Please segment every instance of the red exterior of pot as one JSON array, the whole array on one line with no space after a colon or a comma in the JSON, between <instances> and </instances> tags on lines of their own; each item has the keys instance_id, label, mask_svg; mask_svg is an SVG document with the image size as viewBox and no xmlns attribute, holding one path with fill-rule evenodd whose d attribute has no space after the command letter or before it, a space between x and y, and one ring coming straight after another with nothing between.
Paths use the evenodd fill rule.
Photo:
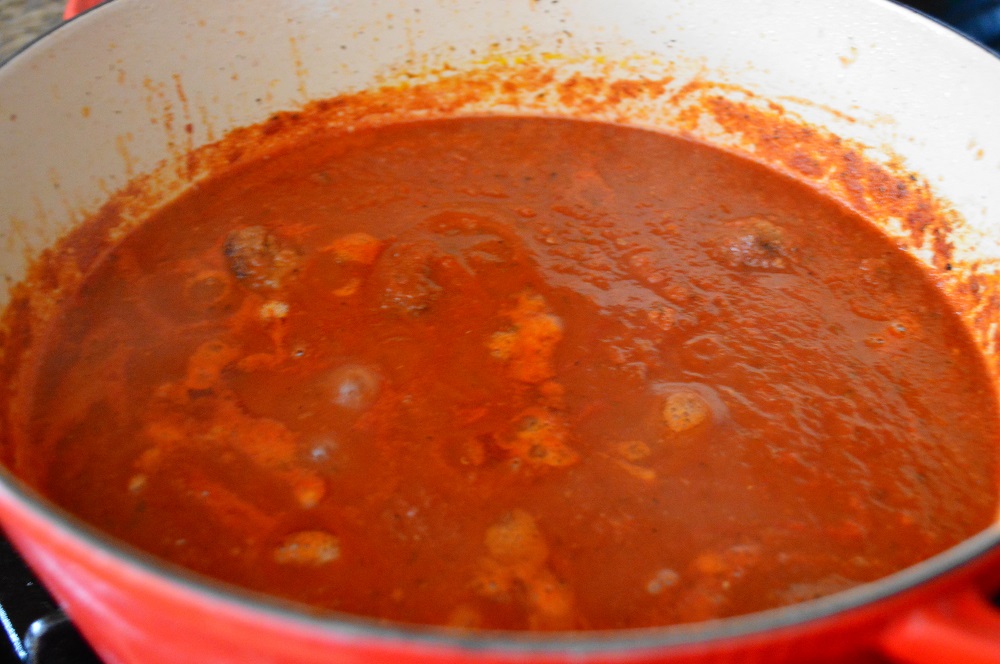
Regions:
<instances>
[{"instance_id":1,"label":"red exterior of pot","mask_svg":"<svg viewBox=\"0 0 1000 664\"><path fill-rule=\"evenodd\" d=\"M64 14L64 19L69 19L85 11L102 3L105 0L68 0Z\"/></svg>"}]
</instances>

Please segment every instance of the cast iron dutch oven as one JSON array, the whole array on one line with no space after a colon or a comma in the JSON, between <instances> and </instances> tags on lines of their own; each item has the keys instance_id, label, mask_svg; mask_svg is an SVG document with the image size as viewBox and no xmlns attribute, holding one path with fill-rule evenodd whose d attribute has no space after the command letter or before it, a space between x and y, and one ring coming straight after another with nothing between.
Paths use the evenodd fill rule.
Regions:
<instances>
[{"instance_id":1,"label":"cast iron dutch oven","mask_svg":"<svg viewBox=\"0 0 1000 664\"><path fill-rule=\"evenodd\" d=\"M7 302L11 285L24 277L28 261L134 177L180 157L176 132L150 119L171 111L185 131L182 148L197 148L236 128L310 101L372 86L418 61L427 63L446 52L453 70L475 67L485 53L508 47L522 54L583 58L599 53L603 63L626 62L633 73L721 82L792 107L801 120L871 149L871 159L892 158L919 175L956 214L947 239L954 249L953 271L938 275L944 287L966 283L974 266L980 284L991 284L1000 245L1000 59L938 24L885 0L616 0L115 0L73 19L0 67L0 268L5 278L0 304ZM1000 617L987 599L1000 585L1000 528L995 526L934 558L888 578L822 599L747 616L658 629L555 635L453 632L313 613L206 581L116 543L46 502L9 473L0 475L0 518L7 533L107 663L260 663L526 661L850 661L1000 662ZM971 299L962 311L991 368L997 366L994 333L1000 314ZM931 265L934 258L901 236L898 242ZM693 130L695 138L718 140L709 128ZM894 219L876 220L892 234Z\"/></svg>"}]
</instances>

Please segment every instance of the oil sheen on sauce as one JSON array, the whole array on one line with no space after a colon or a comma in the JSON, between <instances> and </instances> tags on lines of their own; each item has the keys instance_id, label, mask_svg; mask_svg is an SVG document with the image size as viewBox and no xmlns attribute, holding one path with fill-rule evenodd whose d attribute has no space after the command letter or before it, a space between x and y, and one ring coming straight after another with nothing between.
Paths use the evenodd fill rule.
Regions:
<instances>
[{"instance_id":1,"label":"oil sheen on sauce","mask_svg":"<svg viewBox=\"0 0 1000 664\"><path fill-rule=\"evenodd\" d=\"M120 539L210 577L317 607L382 619L475 628L574 630L663 625L747 613L817 597L885 576L945 549L987 527L997 504L996 403L980 358L955 314L920 268L858 216L795 180L709 146L639 129L560 119L482 117L413 122L318 137L294 149L218 174L140 225L97 265L57 318L39 363L28 424L33 482L54 501Z\"/></svg>"}]
</instances>

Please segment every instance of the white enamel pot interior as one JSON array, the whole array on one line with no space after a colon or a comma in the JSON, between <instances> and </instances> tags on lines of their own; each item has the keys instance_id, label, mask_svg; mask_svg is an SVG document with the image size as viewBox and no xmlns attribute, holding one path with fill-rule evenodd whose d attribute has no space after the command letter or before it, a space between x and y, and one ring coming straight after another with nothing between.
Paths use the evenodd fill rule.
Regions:
<instances>
[{"instance_id":1,"label":"white enamel pot interior","mask_svg":"<svg viewBox=\"0 0 1000 664\"><path fill-rule=\"evenodd\" d=\"M454 68L474 67L488 53L600 54L607 62L650 53L680 81L693 78L730 83L792 107L804 120L870 147L873 157L893 155L923 177L962 217L952 236L958 263L980 260L985 279L1000 255L1000 60L934 22L884 0L722 0L422 0L171 0L115 0L65 24L0 67L0 264L5 279L0 305L32 260L134 177L236 128L313 100L370 87L416 62L440 62L443 53ZM348 617L323 617L199 580L109 541L38 498L10 475L0 483L0 503L5 529L108 662L234 662L608 660L654 661L819 659L879 649L909 661L998 661L1000 622L981 598L1000 576L996 550L1000 532L994 528L925 563L880 582L790 608L696 625L634 632L552 637L461 634L380 624ZM994 367L992 325L979 320L976 336ZM876 220L907 244L895 220ZM187 184L181 179L162 188L176 193ZM713 141L711 127L691 134ZM928 251L911 248L922 260L934 262Z\"/></svg>"}]
</instances>

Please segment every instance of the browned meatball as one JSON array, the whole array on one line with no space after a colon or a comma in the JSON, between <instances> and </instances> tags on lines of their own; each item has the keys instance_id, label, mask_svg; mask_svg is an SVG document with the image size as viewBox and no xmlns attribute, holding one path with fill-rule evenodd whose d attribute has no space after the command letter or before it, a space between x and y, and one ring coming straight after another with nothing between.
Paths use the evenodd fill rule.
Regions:
<instances>
[{"instance_id":1,"label":"browned meatball","mask_svg":"<svg viewBox=\"0 0 1000 664\"><path fill-rule=\"evenodd\" d=\"M414 316L418 315L428 309L441 293L442 287L432 279L431 274L433 263L440 255L440 250L432 242L411 242L397 244L384 251L376 266L375 275L375 282L381 293L379 308L396 314Z\"/></svg>"},{"instance_id":2,"label":"browned meatball","mask_svg":"<svg viewBox=\"0 0 1000 664\"><path fill-rule=\"evenodd\" d=\"M224 252L230 269L237 278L247 287L254 290L275 290L281 288L285 280L297 271L301 262L301 257L298 251L284 242L269 230L261 226L249 226L232 231L227 237L224 247Z\"/></svg>"},{"instance_id":3,"label":"browned meatball","mask_svg":"<svg viewBox=\"0 0 1000 664\"><path fill-rule=\"evenodd\" d=\"M792 269L794 256L797 250L784 229L767 219L759 217L750 217L729 223L713 248L712 253L717 259L733 268L765 272L787 272Z\"/></svg>"}]
</instances>

